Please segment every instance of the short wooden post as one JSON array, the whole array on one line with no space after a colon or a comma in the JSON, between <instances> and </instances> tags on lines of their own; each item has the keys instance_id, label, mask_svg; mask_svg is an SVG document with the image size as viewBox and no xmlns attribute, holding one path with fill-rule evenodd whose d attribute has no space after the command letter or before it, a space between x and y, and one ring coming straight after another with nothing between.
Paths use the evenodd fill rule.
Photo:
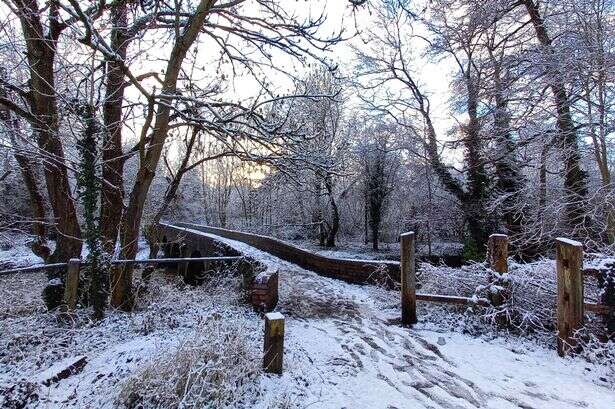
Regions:
<instances>
[{"instance_id":1,"label":"short wooden post","mask_svg":"<svg viewBox=\"0 0 615 409\"><path fill-rule=\"evenodd\" d=\"M570 240L563 238L556 238L556 245L557 299L558 343L558 354L563 357L569 352L576 348L576 342L573 338L574 332L582 326L584 315L584 301L583 278L582 274L583 252L582 244L576 241Z\"/></svg>"},{"instance_id":2,"label":"short wooden post","mask_svg":"<svg viewBox=\"0 0 615 409\"><path fill-rule=\"evenodd\" d=\"M66 306L67 311L74 311L76 308L78 297L79 278L80 266L81 260L74 258L69 260L65 283L64 296L64 303Z\"/></svg>"},{"instance_id":3,"label":"short wooden post","mask_svg":"<svg viewBox=\"0 0 615 409\"><path fill-rule=\"evenodd\" d=\"M417 323L416 304L416 279L415 256L415 232L409 232L401 235L400 241L401 243L401 263L400 267L401 279L401 316L403 325L411 325Z\"/></svg>"},{"instance_id":4,"label":"short wooden post","mask_svg":"<svg viewBox=\"0 0 615 409\"><path fill-rule=\"evenodd\" d=\"M279 313L266 313L265 316L264 354L263 369L269 373L282 374L283 364L284 334L285 330L285 320L283 315Z\"/></svg>"},{"instance_id":5,"label":"short wooden post","mask_svg":"<svg viewBox=\"0 0 615 409\"><path fill-rule=\"evenodd\" d=\"M508 255L508 236L503 234L493 234L489 236L488 243L488 262L491 269L492 270L500 274L508 273L508 265L507 261ZM494 306L499 306L505 303L509 297L510 292L508 289L490 294L490 300ZM498 282L499 286L503 284L492 274L490 274L489 279L490 283Z\"/></svg>"}]
</instances>

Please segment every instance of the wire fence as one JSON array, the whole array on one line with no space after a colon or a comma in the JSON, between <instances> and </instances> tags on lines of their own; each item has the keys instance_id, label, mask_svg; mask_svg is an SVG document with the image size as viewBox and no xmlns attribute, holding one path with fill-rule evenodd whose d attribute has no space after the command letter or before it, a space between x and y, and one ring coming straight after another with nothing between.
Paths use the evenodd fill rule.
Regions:
<instances>
[{"instance_id":1,"label":"wire fence","mask_svg":"<svg viewBox=\"0 0 615 409\"><path fill-rule=\"evenodd\" d=\"M219 256L217 257L203 257L181 258L142 259L138 260L112 260L111 265L129 265L150 264L154 265L165 264L173 264L187 262L228 261L233 261L245 258L241 256ZM69 263L52 263L50 264L43 264L0 271L0 276L3 276L15 274L21 274L34 273L54 269L67 268ZM78 264L81 266L87 266L88 262L82 261Z\"/></svg>"}]
</instances>

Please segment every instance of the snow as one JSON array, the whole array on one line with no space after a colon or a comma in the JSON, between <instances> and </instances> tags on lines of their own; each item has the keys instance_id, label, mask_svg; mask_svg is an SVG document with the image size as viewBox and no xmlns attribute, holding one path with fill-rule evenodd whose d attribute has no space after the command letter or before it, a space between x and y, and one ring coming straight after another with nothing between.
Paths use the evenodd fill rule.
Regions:
<instances>
[{"instance_id":1,"label":"snow","mask_svg":"<svg viewBox=\"0 0 615 409\"><path fill-rule=\"evenodd\" d=\"M387 242L380 243L380 250L374 251L371 247L371 245L367 245L362 242L350 241L339 241L334 248L324 248L308 240L292 240L287 243L314 253L329 257L354 260L358 259L375 260L398 260L400 256L400 242L391 243ZM463 248L463 243L438 241L432 243L431 250L431 255L435 257L450 256L459 256ZM418 256L425 256L429 254L429 249L427 244L416 242L416 252Z\"/></svg>"},{"instance_id":2,"label":"snow","mask_svg":"<svg viewBox=\"0 0 615 409\"><path fill-rule=\"evenodd\" d=\"M382 326L380 332L371 330L361 333L340 331L340 323L325 325L287 325L286 333L292 338L286 343L286 350L290 356L282 380L268 379L263 383L266 389L277 390L283 387L288 393L303 394L302 402L321 408L350 408L431 407L458 408L477 407L500 408L535 407L546 408L572 408L576 407L611 408L614 396L612 392L597 387L589 381L584 381L582 368L563 360L555 360L551 352L537 351L521 348L510 351L510 346L497 341L474 340L462 335L448 332L438 332L420 328L410 331ZM293 387L295 375L305 379L304 385ZM445 346L437 345L438 338L444 338ZM302 352L289 354L288 350Z\"/></svg>"},{"instance_id":3,"label":"snow","mask_svg":"<svg viewBox=\"0 0 615 409\"><path fill-rule=\"evenodd\" d=\"M603 254L597 253L590 253L584 255L584 268L607 269L609 269L611 265L615 265L615 257L609 256Z\"/></svg>"},{"instance_id":4,"label":"snow","mask_svg":"<svg viewBox=\"0 0 615 409\"><path fill-rule=\"evenodd\" d=\"M33 254L29 246L29 238L24 235L16 235L11 237L10 242L6 241L0 244L0 270L23 267L42 264L43 260L39 257ZM55 243L51 241L50 245L55 248Z\"/></svg>"},{"instance_id":5,"label":"snow","mask_svg":"<svg viewBox=\"0 0 615 409\"><path fill-rule=\"evenodd\" d=\"M569 245L577 247L583 247L582 243L581 243L578 241L573 240L561 237L557 237L559 238L556 238L556 241Z\"/></svg>"},{"instance_id":6,"label":"snow","mask_svg":"<svg viewBox=\"0 0 615 409\"><path fill-rule=\"evenodd\" d=\"M354 408L421 407L478 407L501 408L534 407L583 407L610 408L615 395L611 390L594 384L582 360L560 360L553 349L546 349L517 338L474 338L444 329L426 320L426 312L431 306L419 303L419 316L425 314L422 322L410 329L388 324L396 314L396 293L386 293L388 310L375 300L376 289L368 286L358 287L306 273L301 279L301 285L293 285L292 291L302 289L300 294L282 293L280 309L286 316L286 371L282 386L273 381L265 382L265 388L282 389L301 398L302 402L321 408L350 407ZM328 304L330 316L323 318L319 308L314 316L302 311L296 312L293 300L296 296L306 304ZM442 336L446 341L445 346L436 345ZM298 375L303 381L299 386L294 379ZM282 282L290 277L281 276ZM588 392L579 396L577 391ZM315 285L307 285L313 279Z\"/></svg>"},{"instance_id":7,"label":"snow","mask_svg":"<svg viewBox=\"0 0 615 409\"><path fill-rule=\"evenodd\" d=\"M265 314L265 315L268 320L283 320L284 318L284 317L281 313L277 312L271 312L273 313L269 313Z\"/></svg>"},{"instance_id":8,"label":"snow","mask_svg":"<svg viewBox=\"0 0 615 409\"><path fill-rule=\"evenodd\" d=\"M392 408L428 407L433 408L605 408L612 409L615 393L601 378L608 376L602 366L589 364L578 358L560 359L552 345L548 346L512 334L497 333L475 321L459 307L445 307L418 302L419 323L412 328L398 326L399 293L374 286L361 286L319 276L240 242L206 234L265 264L270 271L279 271L280 301L273 316L285 318L284 372L281 376L259 374L258 392L249 398L250 404L235 404L229 407ZM88 324L81 315L73 326L61 326L54 317L34 307L29 311L9 310L0 323L0 387L13 384L20 379L40 382L81 357L86 357L87 363L82 371L47 387L39 385L40 407L115 407L128 382L139 377L144 368L166 359L215 316L223 316L230 320L246 320L246 328L242 334L253 350L255 363L261 358L263 322L246 306L238 303L239 295L209 287L189 288L158 272L153 279L155 286L140 301L140 308L132 314L113 312L100 324ZM1 279L0 286L11 286L13 302L20 297L17 277ZM21 292L34 300L39 294L30 295L37 282L28 282Z\"/></svg>"},{"instance_id":9,"label":"snow","mask_svg":"<svg viewBox=\"0 0 615 409\"><path fill-rule=\"evenodd\" d=\"M10 269L24 267L30 267L42 265L45 260L33 254L28 243L30 239L24 235L16 235L11 243L4 243L0 248L0 270ZM136 257L137 260L147 259L149 255L149 248L145 239L141 237L138 243L138 251ZM81 257L82 261L86 258L89 252L87 247L83 246ZM55 246L55 241L49 241L48 244L53 252Z\"/></svg>"},{"instance_id":10,"label":"snow","mask_svg":"<svg viewBox=\"0 0 615 409\"><path fill-rule=\"evenodd\" d=\"M263 271L258 274L254 279L255 282L261 284L265 284L273 274L274 272L270 269L265 270L267 271Z\"/></svg>"}]
</instances>

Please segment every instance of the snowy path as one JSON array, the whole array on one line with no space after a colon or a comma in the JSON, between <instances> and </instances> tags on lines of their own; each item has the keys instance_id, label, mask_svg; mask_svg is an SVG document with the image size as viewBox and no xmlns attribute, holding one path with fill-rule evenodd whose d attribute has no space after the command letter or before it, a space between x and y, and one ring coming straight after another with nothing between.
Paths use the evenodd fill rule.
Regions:
<instances>
[{"instance_id":1,"label":"snowy path","mask_svg":"<svg viewBox=\"0 0 615 409\"><path fill-rule=\"evenodd\" d=\"M266 378L262 386L274 395L285 394L300 407L327 408L614 408L615 392L593 383L587 375L584 361L559 359L554 350L548 350L519 339L501 339L483 340L452 332L439 332L435 326L422 321L412 329L406 329L389 323L396 314L397 300L395 293L369 286L357 286L319 276L239 242L216 237L241 251L266 262L272 268L280 268L280 302L277 309L287 316L287 333L285 355L285 372L282 378Z\"/></svg>"}]
</instances>

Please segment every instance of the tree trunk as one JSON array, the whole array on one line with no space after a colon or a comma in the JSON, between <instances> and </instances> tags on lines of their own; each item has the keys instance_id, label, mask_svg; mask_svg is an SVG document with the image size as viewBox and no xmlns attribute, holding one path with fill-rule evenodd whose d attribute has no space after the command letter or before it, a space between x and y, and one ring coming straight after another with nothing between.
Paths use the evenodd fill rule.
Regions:
<instances>
[{"instance_id":1,"label":"tree trunk","mask_svg":"<svg viewBox=\"0 0 615 409\"><path fill-rule=\"evenodd\" d=\"M606 122L606 99L604 87L606 80L604 71L603 63L599 65L602 68L598 74L597 83L598 100L596 103L598 110L598 132L596 128L593 110L593 104L591 92L591 86L587 81L585 84L585 91L587 102L587 109L589 128L589 132L591 137L595 159L600 172L602 185L606 197L612 197L613 189L611 183L611 176L608 164L607 142L606 137L608 133L608 125ZM611 201L607 200L605 204L606 221L605 234L608 243L612 245L615 241L615 210ZM599 61L605 60L600 57Z\"/></svg>"},{"instance_id":2,"label":"tree trunk","mask_svg":"<svg viewBox=\"0 0 615 409\"><path fill-rule=\"evenodd\" d=\"M176 174L167 188L162 204L156 213L147 229L147 239L150 249L150 253L149 258L156 258L159 250L158 241L158 236L157 231L159 222L173 200L175 198L183 176L185 172L181 170L176 173Z\"/></svg>"},{"instance_id":3,"label":"tree trunk","mask_svg":"<svg viewBox=\"0 0 615 409\"><path fill-rule=\"evenodd\" d=\"M546 206L547 196L547 158L548 152L550 148L550 144L545 144L542 148L540 156L539 181L539 200L538 204L539 208L541 223L542 223L544 212Z\"/></svg>"},{"instance_id":4,"label":"tree trunk","mask_svg":"<svg viewBox=\"0 0 615 409\"><path fill-rule=\"evenodd\" d=\"M508 234L514 237L521 233L521 222L518 195L524 183L524 178L520 171L515 151L516 147L510 133L510 114L508 108L508 100L505 96L505 80L501 71L501 61L497 61L492 55L494 67L495 108L494 119L498 157L495 163L497 182L496 186L498 196L505 196L501 206L502 216Z\"/></svg>"},{"instance_id":5,"label":"tree trunk","mask_svg":"<svg viewBox=\"0 0 615 409\"><path fill-rule=\"evenodd\" d=\"M30 72L31 102L31 110L39 122L35 127L38 145L47 156L44 162L44 172L49 199L53 212L58 232L55 251L49 258L50 262L68 261L71 257L78 257L81 252L80 230L74 204L69 185L62 143L58 134L59 125L55 89L54 63L57 38L50 38L45 36L39 17L39 10L36 0L27 0L18 3L20 20L27 48L27 56Z\"/></svg>"},{"instance_id":6,"label":"tree trunk","mask_svg":"<svg viewBox=\"0 0 615 409\"><path fill-rule=\"evenodd\" d=\"M369 221L368 202L367 195L366 193L364 200L364 221L363 225L364 229L364 244L367 245L369 241L369 228L368 230L369 225Z\"/></svg>"},{"instance_id":7,"label":"tree trunk","mask_svg":"<svg viewBox=\"0 0 615 409\"><path fill-rule=\"evenodd\" d=\"M58 262L66 262L71 258L80 256L82 246L80 229L69 183L62 142L58 133L59 123L55 85L54 64L57 42L60 32L56 21L50 22L49 35L45 34L39 15L40 11L36 0L23 0L16 3L26 46L30 77L29 83L31 88L30 109L36 120L32 125L37 137L38 146L45 155L44 166L44 173L49 200L52 208L57 235L55 252L46 260L51 263ZM56 308L61 302L61 292L49 289L44 294L48 309ZM50 279L61 277L61 273L57 271L49 271L48 275ZM49 7L58 7L53 4Z\"/></svg>"},{"instance_id":8,"label":"tree trunk","mask_svg":"<svg viewBox=\"0 0 615 409\"><path fill-rule=\"evenodd\" d=\"M375 223L373 221L371 225L372 235L372 248L375 252L379 250L379 223Z\"/></svg>"},{"instance_id":9,"label":"tree trunk","mask_svg":"<svg viewBox=\"0 0 615 409\"><path fill-rule=\"evenodd\" d=\"M155 116L154 129L141 162L130 196L128 206L122 217L120 228L121 257L127 259L134 259L138 249L139 230L142 218L144 205L160 159L163 147L167 137L171 110L173 103L172 96L176 93L178 76L184 59L187 52L196 39L211 8L216 0L201 0L194 14L180 36L175 41L165 72L166 72ZM111 305L125 310L131 310L133 303L132 290L132 274L133 268L130 264L115 268L112 274L112 288Z\"/></svg>"},{"instance_id":10,"label":"tree trunk","mask_svg":"<svg viewBox=\"0 0 615 409\"><path fill-rule=\"evenodd\" d=\"M48 246L46 234L46 217L45 200L43 195L40 190L35 172L35 164L22 150L22 137L20 133L19 119L13 117L11 112L7 109L0 109L0 119L9 131L9 137L13 147L14 155L18 165L29 196L34 218L33 227L34 233L37 237L35 242L32 246L32 251L38 256L45 260L49 257L51 252ZM0 86L0 96L8 98L8 94L4 88ZM1 67L0 76L4 79L6 74L5 69Z\"/></svg>"},{"instance_id":11,"label":"tree trunk","mask_svg":"<svg viewBox=\"0 0 615 409\"><path fill-rule=\"evenodd\" d=\"M438 178L442 184L461 204L461 208L467 222L468 232L472 241L481 252L484 248L487 238L484 220L486 213L484 206L486 177L479 151L480 140L478 136L477 109L477 100L472 101L468 95L468 108L470 121L466 129L466 137L464 143L466 147L466 159L469 170L467 192L452 175L441 160L438 151L436 132L428 112L424 108L420 110L427 127L427 134L428 140L425 147L432 166Z\"/></svg>"},{"instance_id":12,"label":"tree trunk","mask_svg":"<svg viewBox=\"0 0 615 409\"><path fill-rule=\"evenodd\" d=\"M113 254L118 235L118 230L124 205L123 201L124 197L123 172L124 162L122 148L122 105L124 98L125 83L121 63L116 60L106 59L106 76L105 81L106 87L103 114L105 130L103 141L102 157L103 161L102 172L103 182L101 192L101 205L100 218L103 247L107 253ZM111 8L111 17L112 25L110 47L120 58L125 59L130 39L127 32L127 6L125 1L121 1Z\"/></svg>"},{"instance_id":13,"label":"tree trunk","mask_svg":"<svg viewBox=\"0 0 615 409\"><path fill-rule=\"evenodd\" d=\"M467 102L469 121L465 129L466 133L464 140L464 145L466 149L466 158L468 169L468 186L465 207L467 217L470 236L480 252L483 252L487 242L488 233L486 227L486 219L487 213L485 205L488 180L485 170L481 151L480 128L478 117L478 96L479 91L477 81L478 81L472 73L473 69L469 61L466 73L466 86L468 95Z\"/></svg>"},{"instance_id":14,"label":"tree trunk","mask_svg":"<svg viewBox=\"0 0 615 409\"><path fill-rule=\"evenodd\" d=\"M373 250L379 250L379 234L381 221L382 211L382 205L379 199L375 194L371 194L369 198L369 226L371 230L372 242L372 246Z\"/></svg>"},{"instance_id":15,"label":"tree trunk","mask_svg":"<svg viewBox=\"0 0 615 409\"><path fill-rule=\"evenodd\" d=\"M326 239L324 226L323 225L323 214L321 202L322 190L321 175L319 171L315 171L315 182L314 187L315 191L314 196L314 201L312 215L312 223L318 224L318 234L319 246L325 246L325 239Z\"/></svg>"},{"instance_id":16,"label":"tree trunk","mask_svg":"<svg viewBox=\"0 0 615 409\"><path fill-rule=\"evenodd\" d=\"M332 212L332 220L330 228L327 235L325 246L329 248L335 247L335 242L337 234L339 230L340 218L339 211L334 195L333 187L333 183L331 175L327 175L325 179L325 186L329 199Z\"/></svg>"},{"instance_id":17,"label":"tree trunk","mask_svg":"<svg viewBox=\"0 0 615 409\"><path fill-rule=\"evenodd\" d=\"M553 61L556 57L551 40L537 4L532 0L522 0L535 30L538 40L545 50L546 57L549 61L548 65L549 85L554 95L557 112L557 123L560 134L561 146L565 167L564 183L566 203L564 225L571 233L580 227L589 227L589 218L584 209L587 197L586 174L581 168L577 133L574 121L571 114L571 104L563 80L563 76Z\"/></svg>"},{"instance_id":18,"label":"tree trunk","mask_svg":"<svg viewBox=\"0 0 615 409\"><path fill-rule=\"evenodd\" d=\"M183 177L189 169L189 163L192 151L198 135L198 128L194 127L192 132L190 138L186 147L186 151L179 168L166 189L162 204L155 214L152 220L146 230L146 239L148 242L150 249L150 254L149 258L156 258L159 250L157 228L162 217L165 213L173 200L176 196Z\"/></svg>"},{"instance_id":19,"label":"tree trunk","mask_svg":"<svg viewBox=\"0 0 615 409\"><path fill-rule=\"evenodd\" d=\"M34 224L34 232L37 238L35 242L32 246L33 253L46 261L52 252L48 246L46 234L46 216L45 201L38 184L34 169L34 165L29 158L20 152L17 146L14 155L19 167L30 198L33 215L35 219Z\"/></svg>"}]
</instances>

